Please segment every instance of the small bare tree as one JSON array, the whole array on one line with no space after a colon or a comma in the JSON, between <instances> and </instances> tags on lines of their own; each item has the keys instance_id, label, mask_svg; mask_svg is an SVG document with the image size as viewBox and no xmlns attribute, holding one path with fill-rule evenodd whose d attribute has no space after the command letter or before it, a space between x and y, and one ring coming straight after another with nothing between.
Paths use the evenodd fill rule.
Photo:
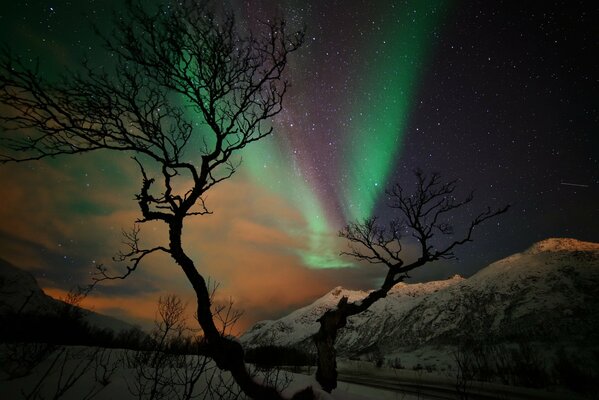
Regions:
<instances>
[{"instance_id":1,"label":"small bare tree","mask_svg":"<svg viewBox=\"0 0 599 400\"><path fill-rule=\"evenodd\" d=\"M319 330L313 337L318 353L318 366L316 378L324 390L330 392L337 386L337 376L335 342L339 330L345 327L348 317L358 314L368 309L373 303L386 296L393 287L408 277L409 272L424 265L438 260L455 258L455 248L471 241L476 227L486 221L507 211L509 206L495 210L489 208L476 216L465 229L465 233L457 234L451 221L451 213L473 201L472 193L461 201L455 197L456 181L443 182L438 174L427 175L417 169L416 174L416 190L410 194L406 193L401 185L397 184L387 192L390 199L390 208L397 211L399 216L391 221L388 227L379 225L376 218L369 218L359 222L350 223L340 232L340 236L349 240L349 251L342 253L373 264L383 264L388 270L380 288L372 291L362 300L350 303L347 297L342 297L336 307L325 312L319 320L320 325ZM410 262L404 261L403 247L405 234L410 235L416 242L420 251L418 258Z\"/></svg>"},{"instance_id":2,"label":"small bare tree","mask_svg":"<svg viewBox=\"0 0 599 400\"><path fill-rule=\"evenodd\" d=\"M155 327L141 349L130 350L126 354L126 363L128 367L133 369L133 379L127 379L127 385L131 394L140 399L154 400L174 398L184 400L203 398L201 389L198 389L198 382L203 375L205 380L207 374L213 373L214 365L210 359L199 353L202 339L192 335L192 331L187 325L184 313L186 306L177 295L170 295L159 298Z\"/></svg>"},{"instance_id":3,"label":"small bare tree","mask_svg":"<svg viewBox=\"0 0 599 400\"><path fill-rule=\"evenodd\" d=\"M289 32L284 20L271 20L263 23L262 33L255 35L240 32L231 12L221 17L215 15L204 1L169 2L150 12L140 0L131 0L126 2L125 13L115 18L116 29L108 35L98 32L114 62L114 68L94 67L85 62L78 71L67 72L60 82L48 82L39 71L38 65L32 66L4 47L0 54L0 123L2 136L0 162L18 162L104 150L130 153L140 169L141 187L136 197L142 215L134 229L126 235L127 247L117 258L127 265L123 275L114 275L104 266L99 266L97 280L127 278L150 255L160 252L170 255L186 276L197 296L197 317L218 368L229 371L247 396L262 399L282 399L277 391L253 381L244 363L244 352L239 342L221 334L215 323L206 279L182 247L183 226L188 217L208 213L203 197L212 187L232 176L239 164L237 153L250 143L262 139L273 131L268 121L279 112L289 83L282 77L290 54L298 49L303 41L303 31ZM168 230L168 243L150 248L141 247L139 225L149 221L163 222ZM148 175L151 170L156 171L156 178Z\"/></svg>"}]
</instances>

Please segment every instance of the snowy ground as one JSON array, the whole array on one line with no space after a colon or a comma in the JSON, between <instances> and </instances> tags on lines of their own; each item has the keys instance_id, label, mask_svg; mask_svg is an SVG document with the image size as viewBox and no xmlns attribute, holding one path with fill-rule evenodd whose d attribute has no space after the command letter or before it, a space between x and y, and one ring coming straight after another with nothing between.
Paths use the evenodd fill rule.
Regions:
<instances>
[{"instance_id":1,"label":"snowy ground","mask_svg":"<svg viewBox=\"0 0 599 400\"><path fill-rule=\"evenodd\" d=\"M10 378L4 370L0 374L0 399L24 399L29 398L48 399L60 394L59 398L66 400L83 400L87 399L108 400L120 399L124 400L140 398L135 392L140 380L135 368L123 361L125 350L115 350L98 353L97 349L81 347L64 347L52 353L34 368L32 372L23 377ZM316 388L317 398L321 400L402 400L424 399L422 396L403 395L393 391L344 382L340 382L338 387L331 395ZM199 380L195 390L199 399L230 399L236 396L227 394L226 384L231 381L230 376L215 369L209 362L205 367L206 371ZM319 387L312 375L298 374L282 372L279 381L287 380L288 386L283 392L287 397L308 386ZM176 393L172 391L167 398L178 399L182 389L180 386ZM117 367L112 375L108 376L105 372L113 366ZM2 355L6 356L6 346L1 346ZM212 391L206 389L211 382ZM27 358L26 354L21 354L22 359ZM96 361L90 361L93 355Z\"/></svg>"},{"instance_id":2,"label":"snowy ground","mask_svg":"<svg viewBox=\"0 0 599 400\"><path fill-rule=\"evenodd\" d=\"M144 371L152 373L140 379L139 368L124 356L128 353L123 350L107 350L81 347L62 347L50 354L27 375L19 378L10 379L6 372L6 363L1 364L0 385L0 399L44 399L87 400L92 398L102 400L150 398L146 395L139 396L140 382L148 389L155 371L151 369ZM331 395L315 388L319 400L408 400L440 398L433 395L436 389L443 389L435 393L449 393L449 398L455 397L455 377L438 371L399 369L386 367L376 368L371 362L339 360L340 383L338 387ZM212 363L206 362L203 366L204 370L194 390L197 397L191 398L208 400L244 398L230 393L231 377L215 368ZM566 398L559 394L485 383L474 383L471 387L474 393L485 394L484 398L513 399L546 399L579 398L569 393ZM279 383L285 381L287 388L282 392L289 398L296 392L308 386L319 387L314 378L312 369L312 375L282 372L279 376ZM164 399L180 399L185 386L179 385L174 391L164 392ZM166 369L158 375L165 377L171 376L184 377L185 369ZM19 355L21 362L36 352L24 346ZM3 363L8 352L6 346L0 346ZM113 375L106 373L116 367ZM255 379L264 379L260 374ZM193 361L199 358L186 358ZM411 389L406 391L401 388Z\"/></svg>"}]
</instances>

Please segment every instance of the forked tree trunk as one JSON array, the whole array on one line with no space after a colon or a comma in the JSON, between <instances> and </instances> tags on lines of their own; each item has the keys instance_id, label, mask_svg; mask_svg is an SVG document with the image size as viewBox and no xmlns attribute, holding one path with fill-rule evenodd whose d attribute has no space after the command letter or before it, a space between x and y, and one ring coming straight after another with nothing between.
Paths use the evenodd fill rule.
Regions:
<instances>
[{"instance_id":1,"label":"forked tree trunk","mask_svg":"<svg viewBox=\"0 0 599 400\"><path fill-rule=\"evenodd\" d=\"M329 310L318 320L320 323L320 328L313 338L317 349L317 359L318 365L316 374L316 378L324 391L330 392L337 387L337 370L335 342L338 330L344 327L346 323L346 317L343 316L341 311L338 308L333 310Z\"/></svg>"},{"instance_id":2,"label":"forked tree trunk","mask_svg":"<svg viewBox=\"0 0 599 400\"><path fill-rule=\"evenodd\" d=\"M284 400L281 394L274 388L260 384L254 380L247 370L244 360L244 352L240 343L221 334L216 326L212 317L210 294L205 280L197 270L192 260L186 255L181 246L182 226L182 220L173 219L169 223L169 231L170 249L172 257L183 270L195 291L197 299L197 314L199 323L204 333L211 355L219 369L229 371L239 386L245 394L254 399L265 400ZM310 400L314 398L310 387L303 391L296 394L293 398Z\"/></svg>"},{"instance_id":3,"label":"forked tree trunk","mask_svg":"<svg viewBox=\"0 0 599 400\"><path fill-rule=\"evenodd\" d=\"M380 289L370 292L368 296L361 301L353 303L348 303L348 297L342 297L336 307L336 308L326 311L318 321L320 325L319 331L313 337L317 349L318 355L316 379L323 389L329 393L337 387L337 369L335 343L338 331L346 326L347 318L353 315L359 314L367 309L376 301L386 296L388 292L395 283L391 279L387 279Z\"/></svg>"}]
</instances>

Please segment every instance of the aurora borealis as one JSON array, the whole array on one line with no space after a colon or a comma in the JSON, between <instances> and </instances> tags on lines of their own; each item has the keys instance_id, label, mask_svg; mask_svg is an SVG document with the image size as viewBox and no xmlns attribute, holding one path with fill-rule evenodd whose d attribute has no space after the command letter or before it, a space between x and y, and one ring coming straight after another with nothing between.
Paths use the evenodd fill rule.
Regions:
<instances>
[{"instance_id":1,"label":"aurora borealis","mask_svg":"<svg viewBox=\"0 0 599 400\"><path fill-rule=\"evenodd\" d=\"M414 274L415 280L442 278L456 273L471 274L488 263L547 237L569 237L598 242L599 196L597 70L594 59L599 52L597 39L598 11L590 2L557 2L529 5L498 1L368 1L232 0L230 4L242 24L257 28L256 20L283 14L291 25L307 25L306 45L290 59L288 77L292 86L284 102L284 110L273 120L274 135L245 149L238 173L209 193L205 201L214 214L189 220L185 230L185 244L203 272L221 283L222 297L233 296L247 312L240 329L261 318L272 318L311 300L337 285L368 289L381 273L376 267L362 266L338 254L345 244L336 234L345 223L369 216L389 217L384 189L396 182L410 182L412 170L439 171L449 179L458 179L465 193L474 188L476 203L455 218L467 220L479 207L512 204L511 212L478 232L474 243L460 251L460 262L437 264ZM100 153L15 165L1 165L0 257L32 272L48 292L58 294L86 280L95 263L109 263L120 245L119 233L139 216L133 198L139 189L139 173L127 155ZM84 53L96 63L110 62L88 26L109 27L111 9L121 1L17 1L4 5L0 13L2 39L28 58L40 57L42 71L50 79L63 69L76 67ZM169 292L188 293L187 282L166 258L156 257L127 282L101 287L89 300L97 310L143 321L151 319L157 296ZM158 242L165 239L161 225L143 226L144 239Z\"/></svg>"},{"instance_id":2,"label":"aurora borealis","mask_svg":"<svg viewBox=\"0 0 599 400\"><path fill-rule=\"evenodd\" d=\"M375 5L367 16L368 30L343 33L336 40L348 40L354 44L353 51L360 54L364 62L336 64L332 66L311 62L302 56L293 67L297 70L306 70L323 77L330 89L325 91L328 95L314 99L315 93L323 94L321 89L308 86L293 90L290 102L305 105L303 116L293 105L278 119L277 132L273 140L260 143L248 155L248 164L253 177L271 190L284 195L300 210L307 223L309 250L303 254L304 263L312 268L345 267L349 265L332 251L330 238L344 223L373 216L375 206L390 183L389 179L401 152L403 139L418 83L425 68L428 54L438 34L438 26L448 6L446 1ZM328 103L332 110L331 114L344 122L333 124L323 123L316 140L307 139L301 132L315 132L322 119L318 116L323 103ZM325 6L320 14L328 12L343 20L351 21L357 10L327 10ZM317 20L320 31L317 35L328 37L338 35L333 24L323 28ZM308 31L308 47L319 47L319 40ZM335 57L324 49L325 57ZM322 136L322 128L326 129L326 135Z\"/></svg>"}]
</instances>

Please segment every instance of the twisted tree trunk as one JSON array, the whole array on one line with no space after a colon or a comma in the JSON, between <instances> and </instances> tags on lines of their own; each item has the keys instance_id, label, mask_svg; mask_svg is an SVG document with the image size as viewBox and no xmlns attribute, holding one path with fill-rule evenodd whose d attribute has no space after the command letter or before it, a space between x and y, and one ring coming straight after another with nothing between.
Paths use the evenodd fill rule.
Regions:
<instances>
[{"instance_id":1,"label":"twisted tree trunk","mask_svg":"<svg viewBox=\"0 0 599 400\"><path fill-rule=\"evenodd\" d=\"M335 343L338 331L346 326L347 318L353 315L359 314L369 308L373 303L386 296L388 292L397 282L391 281L386 281L380 289L370 292L368 296L359 302L348 303L348 297L342 297L336 307L325 312L322 317L318 319L320 326L319 330L313 337L318 353L318 363L317 367L316 378L323 389L329 393L337 387L337 371Z\"/></svg>"},{"instance_id":2,"label":"twisted tree trunk","mask_svg":"<svg viewBox=\"0 0 599 400\"><path fill-rule=\"evenodd\" d=\"M170 253L177 264L181 267L196 293L197 301L197 314L199 323L203 331L211 352L211 355L219 369L229 371L245 394L254 399L267 400L281 400L285 399L274 388L262 385L253 380L246 367L244 360L244 352L240 343L233 339L221 335L213 320L211 306L210 294L205 280L195 267L194 263L185 253L181 244L183 218L175 218L169 222L169 239ZM309 391L305 390L301 392L304 396ZM299 392L295 397L300 396ZM314 398L311 396L306 399Z\"/></svg>"},{"instance_id":3,"label":"twisted tree trunk","mask_svg":"<svg viewBox=\"0 0 599 400\"><path fill-rule=\"evenodd\" d=\"M346 317L337 309L329 310L318 320L320 323L320 329L313 338L317 349L318 361L316 376L318 382L325 391L330 392L337 387L337 371L335 341L337 336L337 331L345 326L346 322Z\"/></svg>"}]
</instances>

